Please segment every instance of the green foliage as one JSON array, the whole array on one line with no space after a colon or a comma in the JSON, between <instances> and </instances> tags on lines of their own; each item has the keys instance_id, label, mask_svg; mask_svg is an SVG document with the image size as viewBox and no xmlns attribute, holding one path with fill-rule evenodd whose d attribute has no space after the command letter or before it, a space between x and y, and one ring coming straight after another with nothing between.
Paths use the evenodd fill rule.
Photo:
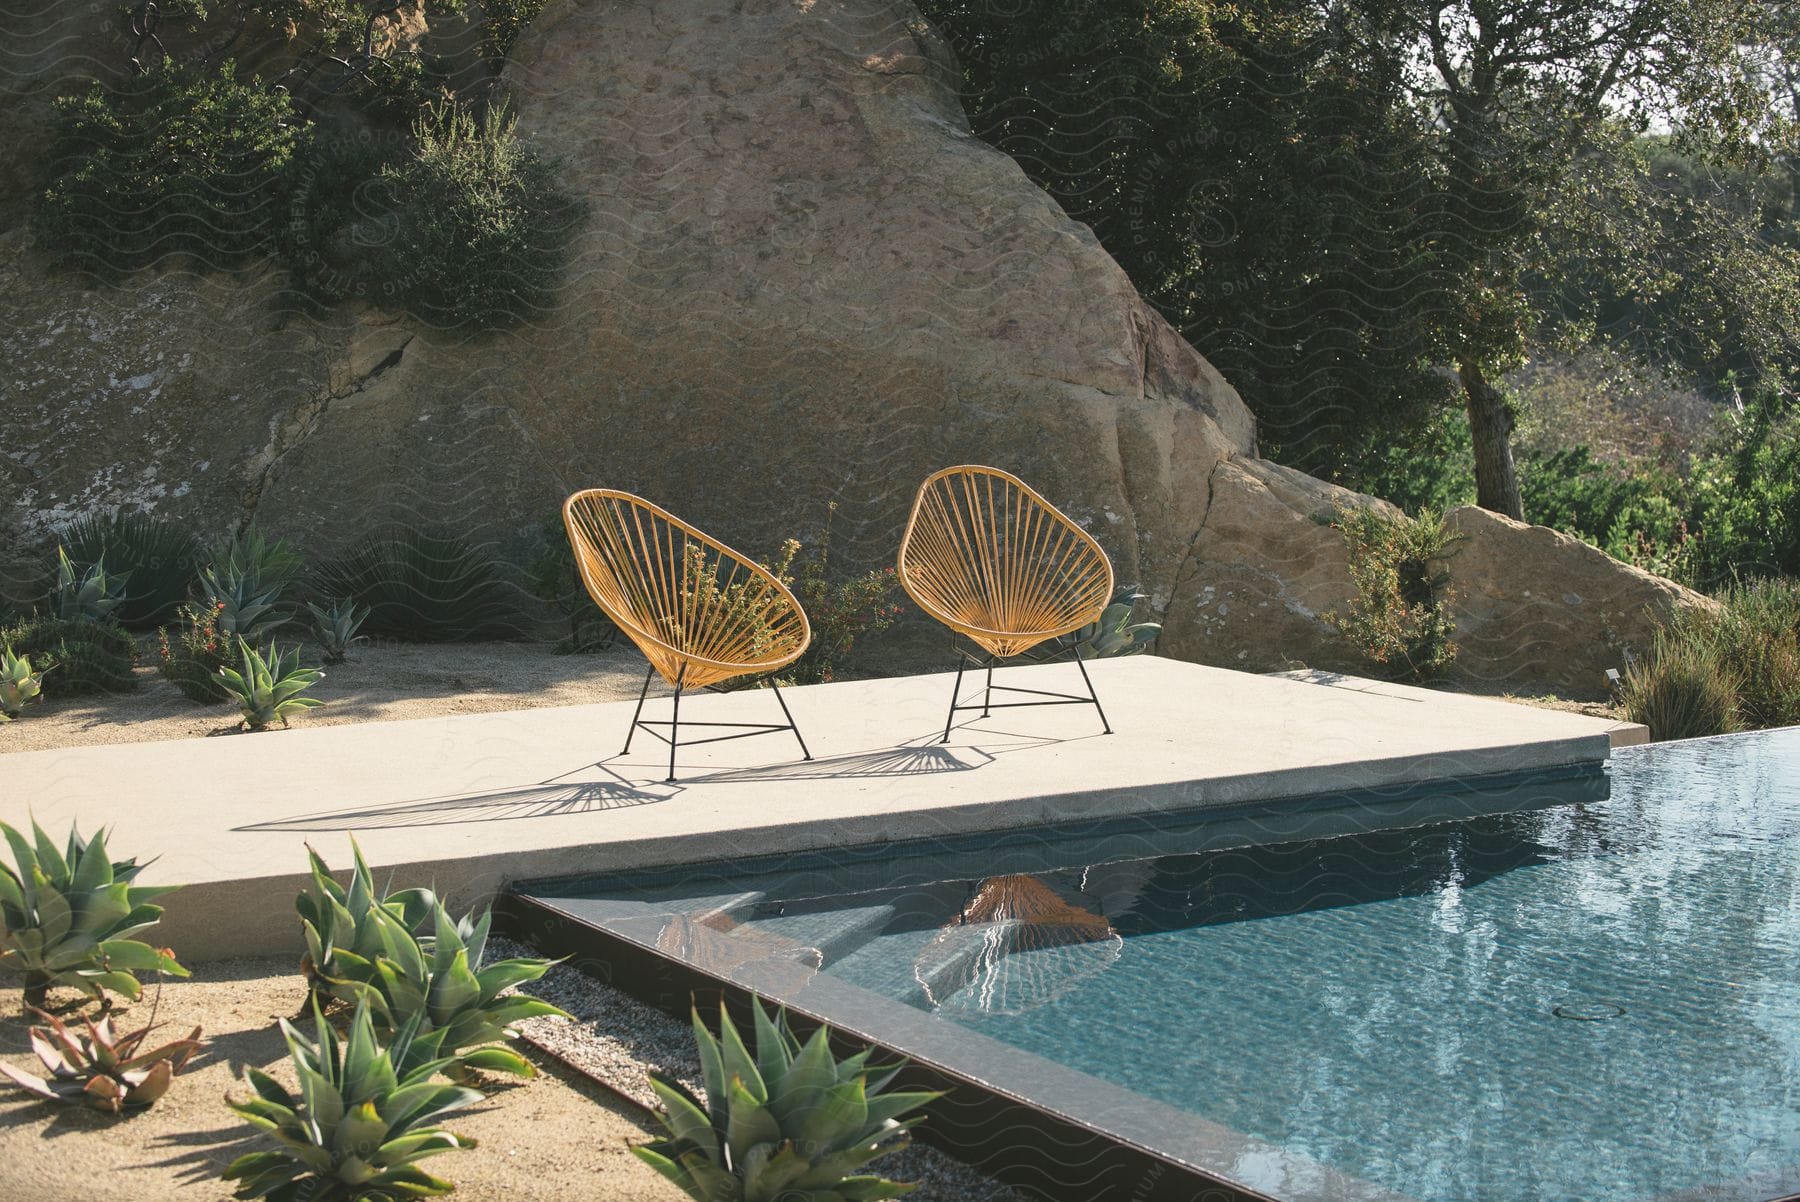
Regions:
<instances>
[{"instance_id":1,"label":"green foliage","mask_svg":"<svg viewBox=\"0 0 1800 1202\"><path fill-rule=\"evenodd\" d=\"M451 1192L451 1185L416 1168L418 1161L452 1150L474 1147L474 1141L430 1124L440 1116L482 1100L477 1091L430 1081L448 1062L416 1059L407 1069L398 1066L410 1057L414 1026L405 1027L384 1047L378 1041L367 1006L360 1003L342 1040L314 1007L316 1042L308 1041L284 1018L280 1024L301 1089L298 1099L259 1068L246 1070L256 1096L227 1105L254 1126L273 1135L280 1148L241 1155L222 1174L237 1183L235 1198L267 1198L274 1202L390 1202Z\"/></svg>"},{"instance_id":2,"label":"green foliage","mask_svg":"<svg viewBox=\"0 0 1800 1202\"><path fill-rule=\"evenodd\" d=\"M136 972L156 971L184 977L189 974L170 953L132 938L156 923L163 909L151 902L174 888L132 885L141 868L134 859L114 862L109 857L104 830L85 841L72 824L65 847L60 852L34 820L30 842L12 827L0 821L0 831L13 852L13 865L0 862L0 966L24 974L25 1005L41 1007L50 986L68 986L98 1000L109 990L135 1001L141 994Z\"/></svg>"},{"instance_id":3,"label":"green foliage","mask_svg":"<svg viewBox=\"0 0 1800 1202\"><path fill-rule=\"evenodd\" d=\"M237 638L260 644L274 629L283 624L285 618L276 607L281 591L279 586L264 586L252 575L227 567L222 571L214 566L202 570L195 605L202 611L209 614L218 631L228 639Z\"/></svg>"},{"instance_id":4,"label":"green foliage","mask_svg":"<svg viewBox=\"0 0 1800 1202\"><path fill-rule=\"evenodd\" d=\"M86 565L77 565L68 554L66 547L59 545L57 549L57 566L56 579L49 600L50 612L58 619L74 622L96 623L117 620L112 616L123 604L126 579L118 573L108 573L102 559Z\"/></svg>"},{"instance_id":5,"label":"green foliage","mask_svg":"<svg viewBox=\"0 0 1800 1202\"><path fill-rule=\"evenodd\" d=\"M198 541L179 524L141 512L120 510L81 517L60 532L61 544L75 564L95 565L103 560L121 579L122 600L112 615L127 628L150 628L170 619L195 580L196 570L204 560Z\"/></svg>"},{"instance_id":6,"label":"green foliage","mask_svg":"<svg viewBox=\"0 0 1800 1202\"><path fill-rule=\"evenodd\" d=\"M295 661L291 666L279 648L271 646L267 659L241 637L236 640L240 659L238 667L221 667L219 676L229 693L239 704L245 726L252 731L264 730L277 719L286 727L289 717L324 704L301 693L323 677L323 671L298 666L298 648L294 652Z\"/></svg>"},{"instance_id":7,"label":"green foliage","mask_svg":"<svg viewBox=\"0 0 1800 1202\"><path fill-rule=\"evenodd\" d=\"M1705 627L1677 624L1658 633L1649 656L1627 666L1621 687L1621 701L1627 719L1648 726L1654 741L1673 740L1729 733L1739 728L1736 715L1737 679L1726 664L1717 640Z\"/></svg>"},{"instance_id":8,"label":"green foliage","mask_svg":"<svg viewBox=\"0 0 1800 1202\"><path fill-rule=\"evenodd\" d=\"M150 1025L121 1035L113 1026L111 1014L85 1022L86 1034L72 1031L54 1015L35 1007L31 1009L45 1025L30 1028L32 1046L49 1075L43 1078L0 1062L0 1075L27 1091L51 1101L81 1105L112 1114L149 1107L167 1092L173 1079L202 1044L198 1025L186 1038L140 1052L141 1045L154 1028Z\"/></svg>"},{"instance_id":9,"label":"green foliage","mask_svg":"<svg viewBox=\"0 0 1800 1202\"><path fill-rule=\"evenodd\" d=\"M10 721L20 716L26 704L39 698L41 691L42 673L33 671L29 658L15 655L10 647L0 646L0 722Z\"/></svg>"},{"instance_id":10,"label":"green foliage","mask_svg":"<svg viewBox=\"0 0 1800 1202\"><path fill-rule=\"evenodd\" d=\"M840 579L833 576L830 559L832 519L838 504L830 501L824 526L815 548L808 550L798 539L787 539L770 571L794 592L809 620L813 638L801 657L786 671L785 678L799 684L829 682L851 661L859 637L888 629L903 611L896 599L901 590L895 570L889 566Z\"/></svg>"},{"instance_id":11,"label":"green foliage","mask_svg":"<svg viewBox=\"0 0 1800 1202\"><path fill-rule=\"evenodd\" d=\"M216 69L165 60L109 90L96 83L85 94L56 101L56 129L50 155L50 180L36 211L37 233L44 243L71 264L101 273L129 270L175 254L195 256L211 267L228 266L267 251L282 210L286 171L295 146L294 113L286 96L237 81L231 62Z\"/></svg>"},{"instance_id":12,"label":"green foliage","mask_svg":"<svg viewBox=\"0 0 1800 1202\"><path fill-rule=\"evenodd\" d=\"M1455 621L1449 610L1448 573L1438 565L1458 539L1437 515L1426 512L1417 519L1390 519L1370 507L1341 510L1334 523L1344 536L1355 594L1347 613L1327 612L1320 617L1352 643L1369 664L1397 678L1423 680L1440 673L1455 658Z\"/></svg>"},{"instance_id":13,"label":"green foliage","mask_svg":"<svg viewBox=\"0 0 1800 1202\"><path fill-rule=\"evenodd\" d=\"M307 890L297 896L295 905L302 922L308 949L301 968L316 1001L323 1004L333 997L333 986L372 977L374 960L387 953L392 940L384 925L375 922L375 910L384 910L409 934L420 937L438 905L432 890L417 888L383 894L378 888L358 845L352 836L354 865L350 887L339 885L318 853L308 846L311 880ZM346 989L341 995L354 1001L355 991ZM348 953L348 960L339 960L340 952Z\"/></svg>"},{"instance_id":14,"label":"green foliage","mask_svg":"<svg viewBox=\"0 0 1800 1202\"><path fill-rule=\"evenodd\" d=\"M440 1060L462 1076L478 1070L533 1076L531 1064L509 1048L483 1046L516 1036L511 1025L525 1019L567 1013L542 1001L520 994L502 994L511 987L540 978L554 962L520 957L482 966L492 915L486 911L454 921L430 890L410 890L381 897L361 853L352 843L356 862L349 890L338 886L317 853L310 853L313 880L308 892L295 900L308 940L308 963L315 999L325 995L369 1009L378 1032L413 1029L413 1049L395 1060L403 1069L414 1059ZM432 931L422 933L428 918Z\"/></svg>"},{"instance_id":15,"label":"green foliage","mask_svg":"<svg viewBox=\"0 0 1800 1202\"><path fill-rule=\"evenodd\" d=\"M569 238L584 210L579 202L556 187L554 167L516 137L514 119L498 106L479 118L467 107L453 104L433 108L415 124L413 150L399 162L382 168L376 188L382 206L377 228L369 233L366 269L383 303L395 303L425 320L453 327L500 328L531 320L552 308Z\"/></svg>"},{"instance_id":16,"label":"green foliage","mask_svg":"<svg viewBox=\"0 0 1800 1202\"><path fill-rule=\"evenodd\" d=\"M1059 644L1066 647L1078 647L1083 659L1103 658L1135 654L1149 650L1161 633L1161 624L1156 622L1132 622L1137 604L1147 599L1134 584L1118 587L1108 606L1098 620L1058 640Z\"/></svg>"},{"instance_id":17,"label":"green foliage","mask_svg":"<svg viewBox=\"0 0 1800 1202\"><path fill-rule=\"evenodd\" d=\"M788 1198L848 1202L898 1197L915 1187L855 1172L877 1158L904 1148L921 1116L901 1118L940 1095L930 1092L883 1092L897 1070L870 1068L868 1049L839 1062L830 1050L827 1029L821 1026L803 1046L793 1034L783 1011L773 1021L755 998L755 1051L749 1051L727 1012L720 1011L721 1036L715 1038L694 1011L693 1022L707 1096L704 1102L676 1083L652 1074L651 1084L664 1108L658 1117L666 1135L631 1151L699 1202L747 1202L751 1199Z\"/></svg>"},{"instance_id":18,"label":"green foliage","mask_svg":"<svg viewBox=\"0 0 1800 1202\"><path fill-rule=\"evenodd\" d=\"M381 280L370 271L368 259L374 245L386 234L381 222L383 210L376 182L388 160L404 147L384 145L371 136L329 136L316 130L297 147L284 218L276 235L277 249L294 285L302 294L321 304L379 297Z\"/></svg>"},{"instance_id":19,"label":"green foliage","mask_svg":"<svg viewBox=\"0 0 1800 1202\"><path fill-rule=\"evenodd\" d=\"M319 568L312 584L316 592L329 596L352 598L370 609L364 627L369 633L414 642L468 641L516 637L521 626L513 591L488 547L475 547L455 535L409 530L371 537Z\"/></svg>"},{"instance_id":20,"label":"green foliage","mask_svg":"<svg viewBox=\"0 0 1800 1202\"><path fill-rule=\"evenodd\" d=\"M137 687L132 672L136 647L131 635L115 623L75 620L40 615L0 632L0 642L17 654L31 659L44 674L55 673L51 678L51 696L70 697L102 692L124 692Z\"/></svg>"},{"instance_id":21,"label":"green foliage","mask_svg":"<svg viewBox=\"0 0 1800 1202\"><path fill-rule=\"evenodd\" d=\"M366 641L358 632L369 614L369 608L357 605L351 598L338 598L323 608L311 602L306 603L314 618L313 634L322 649L324 662L331 664L344 662L349 648L356 642Z\"/></svg>"},{"instance_id":22,"label":"green foliage","mask_svg":"<svg viewBox=\"0 0 1800 1202\"><path fill-rule=\"evenodd\" d=\"M548 604L568 621L570 636L558 644L558 650L576 653L608 649L617 641L618 630L592 601L580 576L567 530L560 510L544 521L539 530L539 545L526 567L526 586L531 595Z\"/></svg>"},{"instance_id":23,"label":"green foliage","mask_svg":"<svg viewBox=\"0 0 1800 1202\"><path fill-rule=\"evenodd\" d=\"M498 76L518 39L533 19L541 12L548 0L483 0L482 56L490 61L492 71Z\"/></svg>"},{"instance_id":24,"label":"green foliage","mask_svg":"<svg viewBox=\"0 0 1800 1202\"><path fill-rule=\"evenodd\" d=\"M166 627L158 630L158 671L192 701L211 704L227 699L230 695L219 673L230 664L231 640L220 630L218 618L223 602L205 604L185 603L178 610L179 625L174 640Z\"/></svg>"},{"instance_id":25,"label":"green foliage","mask_svg":"<svg viewBox=\"0 0 1800 1202\"><path fill-rule=\"evenodd\" d=\"M287 539L271 539L256 526L251 524L212 550L210 565L221 578L240 578L247 582L245 586L252 593L284 591L295 583L303 573L305 562L299 550Z\"/></svg>"}]
</instances>

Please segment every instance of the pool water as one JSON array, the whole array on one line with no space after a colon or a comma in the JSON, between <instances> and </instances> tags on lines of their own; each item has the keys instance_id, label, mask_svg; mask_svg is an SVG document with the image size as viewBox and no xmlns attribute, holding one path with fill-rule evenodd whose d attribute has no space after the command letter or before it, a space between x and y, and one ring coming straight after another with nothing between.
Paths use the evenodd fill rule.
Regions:
<instances>
[{"instance_id":1,"label":"pool water","mask_svg":"<svg viewBox=\"0 0 1800 1202\"><path fill-rule=\"evenodd\" d=\"M1372 833L1221 846L1203 830L1131 840L1132 851L1045 839L969 871L967 857L897 859L844 871L705 881L713 930L738 943L788 950L807 967L1422 1202L1623 1202L1656 1198L1769 1199L1800 1191L1800 729L1626 750L1613 760L1609 797Z\"/></svg>"}]
</instances>

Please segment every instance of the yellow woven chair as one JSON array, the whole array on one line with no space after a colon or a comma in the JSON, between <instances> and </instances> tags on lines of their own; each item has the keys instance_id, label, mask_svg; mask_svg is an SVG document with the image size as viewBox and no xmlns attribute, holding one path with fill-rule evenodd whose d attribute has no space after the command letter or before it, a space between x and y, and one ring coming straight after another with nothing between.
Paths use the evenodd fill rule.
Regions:
<instances>
[{"instance_id":1,"label":"yellow woven chair","mask_svg":"<svg viewBox=\"0 0 1800 1202\"><path fill-rule=\"evenodd\" d=\"M1075 632L1099 619L1111 600L1114 584L1112 566L1097 541L1017 477L995 468L965 464L936 472L922 483L900 547L897 572L904 589L923 612L979 646L985 654L978 658L959 646L957 676L943 738L947 740L957 712L979 708L985 718L993 708L1081 703L1094 705L1108 734L1111 730L1076 645L1074 657L1087 689L1087 697L993 685L995 661L1027 654L1041 644ZM987 670L980 706L959 702L964 667L971 663ZM994 702L995 691L1035 695L1035 700Z\"/></svg>"},{"instance_id":2,"label":"yellow woven chair","mask_svg":"<svg viewBox=\"0 0 1800 1202\"><path fill-rule=\"evenodd\" d=\"M670 745L669 780L674 780L682 693L737 677L772 674L798 660L811 640L809 623L794 594L768 571L645 499L615 489L590 489L570 495L562 511L580 577L594 602L641 650L650 664L622 754L628 753L638 727ZM740 728L734 733L686 741L688 746L787 730L793 732L807 761L812 758L776 685L774 695L787 721L783 725L689 721L690 726ZM669 721L641 719L650 683L656 673L674 688L672 716Z\"/></svg>"}]
</instances>

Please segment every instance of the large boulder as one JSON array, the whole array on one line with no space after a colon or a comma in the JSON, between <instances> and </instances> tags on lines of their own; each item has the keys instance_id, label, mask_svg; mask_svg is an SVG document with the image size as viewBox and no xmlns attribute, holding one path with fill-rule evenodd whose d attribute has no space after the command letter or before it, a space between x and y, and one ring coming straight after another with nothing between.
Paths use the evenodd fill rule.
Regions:
<instances>
[{"instance_id":1,"label":"large boulder","mask_svg":"<svg viewBox=\"0 0 1800 1202\"><path fill-rule=\"evenodd\" d=\"M272 270L206 276L142 275L105 289L46 272L15 232L0 241L5 495L0 531L38 539L74 510L117 502L177 515L214 534L251 518L323 550L391 521L445 525L518 542L573 488L606 483L644 493L753 554L818 527L835 501L834 554L868 565L890 559L917 481L950 462L990 462L1028 478L1102 539L1123 580L1140 581L1168 622L1164 650L1196 660L1256 669L1357 664L1319 615L1350 595L1341 537L1327 523L1340 505L1376 503L1256 458L1252 414L1231 387L1140 298L1117 264L1006 157L972 137L956 97L953 60L908 0L661 0L655 5L553 0L517 47L507 73L524 135L560 161L565 185L590 207L555 309L506 334L477 336L441 331L367 307L303 317L274 305ZM1517 653L1500 634L1517 614L1498 602L1467 614L1470 673L1542 672L1548 684L1574 682L1566 656ZM1564 565L1552 554L1482 576L1482 587L1550 595ZM1589 637L1593 607L1569 609L1569 638Z\"/></svg>"}]
</instances>

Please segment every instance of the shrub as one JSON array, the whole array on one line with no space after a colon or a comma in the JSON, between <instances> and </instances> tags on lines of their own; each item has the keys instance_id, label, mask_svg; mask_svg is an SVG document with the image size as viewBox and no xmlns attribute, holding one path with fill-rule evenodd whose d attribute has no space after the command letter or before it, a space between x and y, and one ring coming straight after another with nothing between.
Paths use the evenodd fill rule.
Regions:
<instances>
[{"instance_id":1,"label":"shrub","mask_svg":"<svg viewBox=\"0 0 1800 1202\"><path fill-rule=\"evenodd\" d=\"M481 44L483 57L489 61L491 70L498 76L518 38L546 4L548 0L485 0L483 7L483 22Z\"/></svg>"},{"instance_id":2,"label":"shrub","mask_svg":"<svg viewBox=\"0 0 1800 1202\"><path fill-rule=\"evenodd\" d=\"M372 634L419 642L460 641L516 637L520 626L514 595L486 548L476 548L454 535L406 531L370 538L323 566L314 577L313 589L322 595L351 598L370 609L363 628Z\"/></svg>"},{"instance_id":3,"label":"shrub","mask_svg":"<svg viewBox=\"0 0 1800 1202\"><path fill-rule=\"evenodd\" d=\"M379 295L380 281L372 278L368 266L371 237L379 236L384 209L375 184L387 159L375 141L366 137L325 137L316 132L297 147L285 215L276 234L277 249L294 285L306 296L322 304Z\"/></svg>"},{"instance_id":4,"label":"shrub","mask_svg":"<svg viewBox=\"0 0 1800 1202\"><path fill-rule=\"evenodd\" d=\"M25 1006L42 1006L50 986L69 986L96 1000L109 990L136 1001L141 991L135 972L158 971L184 977L189 974L166 949L159 950L132 938L156 923L163 910L150 902L174 888L135 886L131 883L142 869L135 860L111 861L103 830L84 841L72 824L65 848L60 852L34 820L31 841L1 821L0 830L13 852L13 867L0 862L0 965L23 973Z\"/></svg>"},{"instance_id":5,"label":"shrub","mask_svg":"<svg viewBox=\"0 0 1800 1202\"><path fill-rule=\"evenodd\" d=\"M50 182L35 212L38 235L47 246L73 265L101 272L128 270L173 254L195 255L212 267L226 266L267 251L281 213L285 174L295 145L294 114L287 96L238 81L230 61L217 68L164 61L109 90L96 83L84 94L57 101Z\"/></svg>"},{"instance_id":6,"label":"shrub","mask_svg":"<svg viewBox=\"0 0 1800 1202\"><path fill-rule=\"evenodd\" d=\"M1737 729L1737 680L1725 662L1718 639L1703 625L1679 623L1658 633L1649 656L1628 666L1621 687L1621 700L1627 719L1648 726L1654 741L1673 740L1729 733Z\"/></svg>"},{"instance_id":7,"label":"shrub","mask_svg":"<svg viewBox=\"0 0 1800 1202\"><path fill-rule=\"evenodd\" d=\"M254 593L272 592L279 594L299 580L306 566L299 550L286 539L270 539L256 526L251 524L212 550L210 566L219 577L243 579L247 589Z\"/></svg>"},{"instance_id":8,"label":"shrub","mask_svg":"<svg viewBox=\"0 0 1800 1202\"><path fill-rule=\"evenodd\" d=\"M239 1183L234 1197L296 1202L301 1199L384 1202L451 1192L451 1184L419 1171L417 1161L448 1151L475 1146L473 1141L428 1124L440 1116L483 1099L477 1091L429 1081L446 1063L428 1060L400 1069L410 1050L413 1028L402 1029L385 1048L378 1042L367 1006L359 1004L342 1041L314 1007L316 1042L308 1041L285 1019L279 1021L302 1092L298 1099L259 1068L246 1070L256 1096L243 1102L227 1101L232 1110L279 1141L280 1149L248 1153L232 1161L222 1175Z\"/></svg>"},{"instance_id":9,"label":"shrub","mask_svg":"<svg viewBox=\"0 0 1800 1202\"><path fill-rule=\"evenodd\" d=\"M312 883L296 897L295 908L301 919L308 950L300 965L315 1002L322 1005L332 1000L334 987L371 974L373 961L389 948L387 925L375 922L375 911L385 911L411 935L421 936L438 905L432 890L417 888L382 894L353 836L352 840L354 865L349 888L339 885L318 853L307 846ZM345 992L344 997L353 998L354 992Z\"/></svg>"},{"instance_id":10,"label":"shrub","mask_svg":"<svg viewBox=\"0 0 1800 1202\"><path fill-rule=\"evenodd\" d=\"M1332 610L1320 618L1344 636L1372 666L1399 679L1426 679L1440 672L1455 658L1454 620L1449 611L1448 574L1436 565L1458 539L1437 515L1426 511L1417 519L1390 519L1370 507L1340 510L1334 523L1343 533L1355 595L1345 615Z\"/></svg>"},{"instance_id":11,"label":"shrub","mask_svg":"<svg viewBox=\"0 0 1800 1202\"><path fill-rule=\"evenodd\" d=\"M576 653L610 648L617 640L618 630L592 601L579 574L568 533L559 510L540 526L540 544L526 568L526 584L529 592L567 619L570 635L558 644L558 650Z\"/></svg>"},{"instance_id":12,"label":"shrub","mask_svg":"<svg viewBox=\"0 0 1800 1202\"><path fill-rule=\"evenodd\" d=\"M905 1147L920 1117L901 1118L940 1095L930 1092L881 1092L892 1071L870 1069L867 1050L839 1062L832 1053L822 1025L802 1047L790 1029L784 1012L772 1020L754 997L755 1051L752 1056L727 1013L720 1011L721 1036L715 1038L694 1011L693 1022L706 1094L704 1102L678 1084L653 1074L650 1082L664 1108L658 1119L667 1134L650 1144L632 1148L633 1153L700 1202L743 1202L747 1199L802 1198L879 1199L898 1197L914 1187L856 1173L863 1165Z\"/></svg>"},{"instance_id":13,"label":"shrub","mask_svg":"<svg viewBox=\"0 0 1800 1202\"><path fill-rule=\"evenodd\" d=\"M255 576L228 567L223 571L210 567L202 571L197 592L199 608L210 615L219 632L228 638L242 638L258 644L285 620L275 607L280 595L280 586L263 586Z\"/></svg>"},{"instance_id":14,"label":"shrub","mask_svg":"<svg viewBox=\"0 0 1800 1202\"><path fill-rule=\"evenodd\" d=\"M1736 720L1742 729L1762 729L1800 724L1800 580L1762 580L1731 587L1718 596L1723 608L1717 618L1708 622L1721 660L1736 686Z\"/></svg>"},{"instance_id":15,"label":"shrub","mask_svg":"<svg viewBox=\"0 0 1800 1202\"><path fill-rule=\"evenodd\" d=\"M167 1092L173 1078L201 1046L201 1028L196 1026L186 1038L143 1051L138 1050L154 1028L150 1025L122 1035L115 1030L110 1014L86 1023L86 1035L72 1031L51 1013L32 1008L45 1025L30 1028L32 1047L50 1075L41 1078L0 1062L0 1074L22 1088L47 1100L87 1106L111 1114L150 1106Z\"/></svg>"},{"instance_id":16,"label":"shrub","mask_svg":"<svg viewBox=\"0 0 1800 1202\"><path fill-rule=\"evenodd\" d=\"M81 517L64 529L60 538L71 559L78 564L96 564L103 560L114 573L126 578L121 602L112 616L129 628L150 628L169 620L186 597L204 557L198 541L179 524L146 513L122 511Z\"/></svg>"},{"instance_id":17,"label":"shrub","mask_svg":"<svg viewBox=\"0 0 1800 1202\"><path fill-rule=\"evenodd\" d=\"M41 615L0 632L0 642L19 656L30 658L40 671L50 676L51 696L77 696L95 693L129 691L137 686L132 672L136 646L130 634L115 623L71 620Z\"/></svg>"},{"instance_id":18,"label":"shrub","mask_svg":"<svg viewBox=\"0 0 1800 1202\"><path fill-rule=\"evenodd\" d=\"M323 677L322 670L299 667L297 649L292 667L278 647L272 647L266 659L243 638L238 636L236 643L240 658L237 668L228 665L220 669L220 678L230 696L238 702L245 726L252 731L262 731L278 719L286 728L289 717L323 705L319 700L300 694Z\"/></svg>"},{"instance_id":19,"label":"shrub","mask_svg":"<svg viewBox=\"0 0 1800 1202\"><path fill-rule=\"evenodd\" d=\"M229 693L219 675L220 670L229 665L230 641L220 630L218 618L223 602L206 604L184 603L178 611L180 622L175 639L171 640L167 627L158 630L159 672L191 700L203 703L225 701Z\"/></svg>"},{"instance_id":20,"label":"shrub","mask_svg":"<svg viewBox=\"0 0 1800 1202\"><path fill-rule=\"evenodd\" d=\"M893 598L901 591L895 570L889 566L842 579L833 579L830 560L832 520L838 507L836 502L829 502L825 524L815 551L802 555L803 545L797 540L787 541L772 573L792 588L806 613L812 629L812 642L788 672L791 679L802 684L829 682L852 657L858 637L888 629L903 611Z\"/></svg>"},{"instance_id":21,"label":"shrub","mask_svg":"<svg viewBox=\"0 0 1800 1202\"><path fill-rule=\"evenodd\" d=\"M371 233L366 268L382 294L423 319L449 326L496 328L524 322L550 308L570 237L583 209L578 201L556 188L554 167L516 138L513 118L497 106L478 119L466 106L446 105L429 110L414 126L415 145L407 158L382 170L378 190L384 212L379 232Z\"/></svg>"}]
</instances>

